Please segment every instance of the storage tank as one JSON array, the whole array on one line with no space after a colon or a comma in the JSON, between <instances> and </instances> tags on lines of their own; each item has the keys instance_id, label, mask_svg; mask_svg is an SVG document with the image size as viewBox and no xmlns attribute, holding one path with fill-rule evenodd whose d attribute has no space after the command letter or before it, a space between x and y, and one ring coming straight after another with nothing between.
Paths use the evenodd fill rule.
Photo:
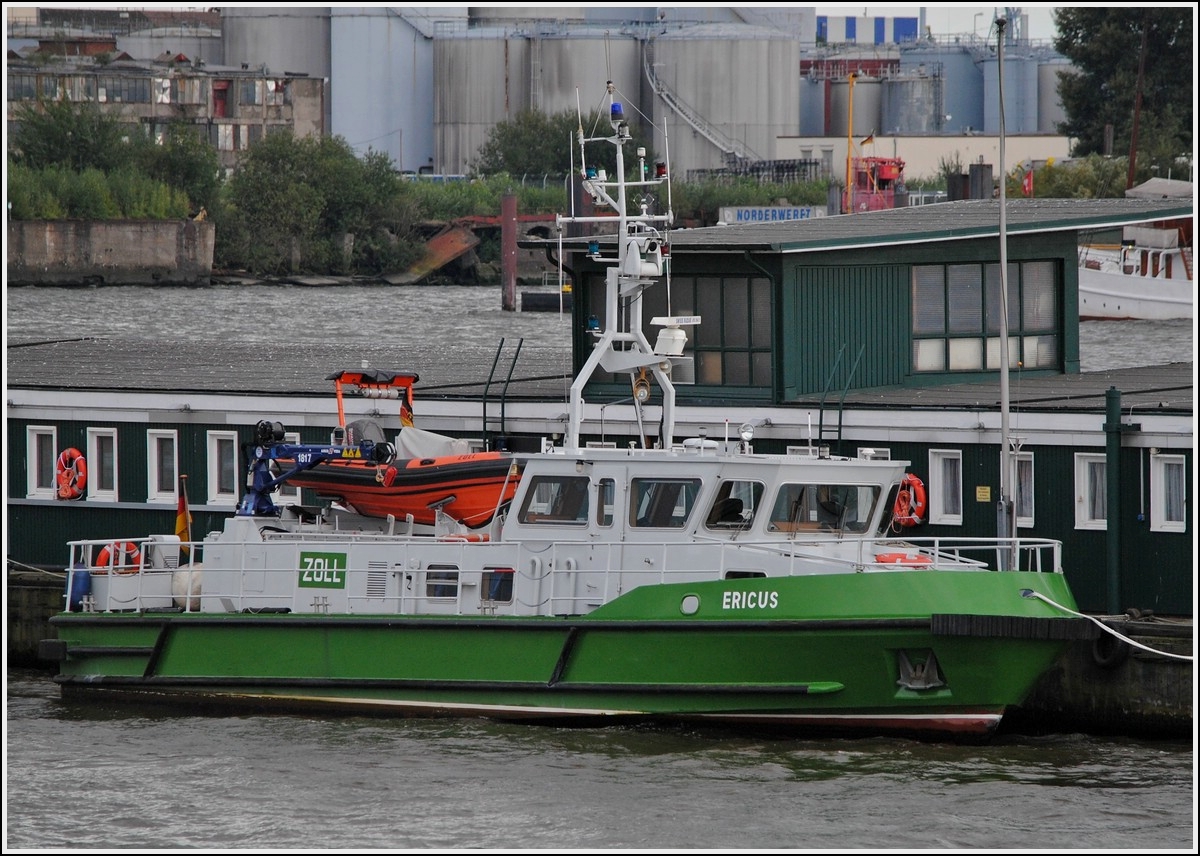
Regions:
<instances>
[{"instance_id":1,"label":"storage tank","mask_svg":"<svg viewBox=\"0 0 1200 856\"><path fill-rule=\"evenodd\" d=\"M1010 56L1004 56L1004 129L1006 134L1033 134L1038 132L1038 63L1030 57ZM989 58L982 62L984 85L984 133L991 135L1000 133L999 59Z\"/></svg>"},{"instance_id":2,"label":"storage tank","mask_svg":"<svg viewBox=\"0 0 1200 856\"><path fill-rule=\"evenodd\" d=\"M669 133L671 161L677 176L687 170L725 167L723 148L732 147L750 160L774 160L777 137L797 135L800 125L799 69L800 45L796 39L767 36L769 31L756 29L756 37L738 37L726 27L719 38L658 37L653 43L653 72L662 91L678 101L679 109L669 109L665 98L658 98L654 108L662 117ZM662 140L655 139L655 149L662 151Z\"/></svg>"},{"instance_id":3,"label":"storage tank","mask_svg":"<svg viewBox=\"0 0 1200 856\"><path fill-rule=\"evenodd\" d=\"M852 95L854 116L852 126L848 126L851 95L849 78L831 82L830 93L829 124L826 134L830 136L840 136L849 133L855 136L864 136L877 131L882 133L882 83L878 78L860 77L855 82Z\"/></svg>"},{"instance_id":4,"label":"storage tank","mask_svg":"<svg viewBox=\"0 0 1200 856\"><path fill-rule=\"evenodd\" d=\"M801 77L799 85L799 136L826 136L826 104L827 82L824 78L810 77Z\"/></svg>"},{"instance_id":5,"label":"storage tank","mask_svg":"<svg viewBox=\"0 0 1200 856\"><path fill-rule=\"evenodd\" d=\"M936 73L949 84L942 87L943 133L958 134L982 131L984 124L984 99L983 74L966 46L958 44L946 45L919 43L914 47L902 46L900 50L900 75L918 74L922 66L931 74Z\"/></svg>"},{"instance_id":6,"label":"storage tank","mask_svg":"<svg viewBox=\"0 0 1200 856\"><path fill-rule=\"evenodd\" d=\"M944 126L943 79L925 74L917 74L883 81L884 101L881 132L891 135L925 135L942 133Z\"/></svg>"},{"instance_id":7,"label":"storage tank","mask_svg":"<svg viewBox=\"0 0 1200 856\"><path fill-rule=\"evenodd\" d=\"M1071 64L1065 60L1053 62L1043 62L1038 65L1037 127L1038 133L1049 134L1058 134L1058 124L1068 121L1058 92L1059 74L1072 68Z\"/></svg>"}]
</instances>

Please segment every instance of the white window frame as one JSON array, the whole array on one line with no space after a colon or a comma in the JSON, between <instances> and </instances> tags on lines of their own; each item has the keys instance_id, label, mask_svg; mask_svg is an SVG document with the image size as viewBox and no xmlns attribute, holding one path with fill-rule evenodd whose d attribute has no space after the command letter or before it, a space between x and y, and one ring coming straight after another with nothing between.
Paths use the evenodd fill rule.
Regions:
<instances>
[{"instance_id":1,"label":"white window frame","mask_svg":"<svg viewBox=\"0 0 1200 856\"><path fill-rule=\"evenodd\" d=\"M1095 464L1107 465L1106 455L1102 453L1076 453L1074 457L1075 507L1075 528L1086 530L1107 530L1107 487L1102 477L1099 484L1094 484ZM1096 495L1095 491L1099 491L1098 496L1104 500L1105 517L1095 516L1092 512L1090 497Z\"/></svg>"},{"instance_id":2,"label":"white window frame","mask_svg":"<svg viewBox=\"0 0 1200 856\"><path fill-rule=\"evenodd\" d=\"M87 446L86 459L89 464L87 491L87 499L92 500L118 502L119 464L117 429L88 427L87 432ZM99 480L101 455L98 444L103 437L111 440L113 453L112 474L112 488L101 488Z\"/></svg>"},{"instance_id":3,"label":"white window frame","mask_svg":"<svg viewBox=\"0 0 1200 856\"><path fill-rule=\"evenodd\" d=\"M1015 457L1016 470L1015 485L1015 505L1016 525L1020 528L1032 528L1034 524L1035 511L1034 470L1034 456L1032 452L1016 452ZM1020 514L1021 498L1027 498L1030 513L1024 516ZM1028 462L1028 481L1022 479L1022 464Z\"/></svg>"},{"instance_id":4,"label":"white window frame","mask_svg":"<svg viewBox=\"0 0 1200 856\"><path fill-rule=\"evenodd\" d=\"M1187 531L1188 510L1186 457L1181 454L1169 454L1159 453L1152 450L1150 457L1150 528L1152 532L1176 532L1183 533ZM1170 519L1166 517L1167 504L1168 468L1178 467L1178 474L1182 482L1182 493L1179 519Z\"/></svg>"},{"instance_id":5,"label":"white window frame","mask_svg":"<svg viewBox=\"0 0 1200 856\"><path fill-rule=\"evenodd\" d=\"M147 431L147 502L176 504L178 499L179 463L179 449L178 434L176 430L151 429ZM173 452L174 476L172 480L172 487L170 492L159 490L159 470L157 450L159 440L171 439Z\"/></svg>"},{"instance_id":6,"label":"white window frame","mask_svg":"<svg viewBox=\"0 0 1200 856\"><path fill-rule=\"evenodd\" d=\"M238 499L239 476L238 469L238 435L236 431L208 431L206 436L207 454L207 503L211 505L236 507ZM222 462L220 449L222 442L232 443L233 453L233 478L231 490L222 491L220 485L221 466Z\"/></svg>"},{"instance_id":7,"label":"white window frame","mask_svg":"<svg viewBox=\"0 0 1200 856\"><path fill-rule=\"evenodd\" d=\"M43 425L29 425L26 429L26 460L27 490L26 497L30 499L54 499L57 493L56 478L56 466L59 453L56 427ZM49 464L49 485L40 483L39 476L45 463L39 456L39 439L49 436L49 445L51 457Z\"/></svg>"},{"instance_id":8,"label":"white window frame","mask_svg":"<svg viewBox=\"0 0 1200 856\"><path fill-rule=\"evenodd\" d=\"M930 524L963 526L963 510L965 502L962 479L963 473L962 450L930 449L928 454L929 466L929 481L927 497ZM950 460L957 462L957 483L950 483L945 476L943 463ZM958 510L954 512L951 501L957 497Z\"/></svg>"}]
</instances>

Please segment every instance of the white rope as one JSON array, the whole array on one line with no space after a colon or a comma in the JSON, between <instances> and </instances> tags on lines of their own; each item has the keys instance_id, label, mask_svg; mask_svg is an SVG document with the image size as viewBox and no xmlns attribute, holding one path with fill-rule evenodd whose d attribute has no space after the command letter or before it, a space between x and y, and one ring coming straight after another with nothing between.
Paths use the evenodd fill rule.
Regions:
<instances>
[{"instance_id":1,"label":"white rope","mask_svg":"<svg viewBox=\"0 0 1200 856\"><path fill-rule=\"evenodd\" d=\"M1021 593L1023 597L1031 597L1039 599L1067 613L1093 622L1104 631L1114 636L1132 646L1160 656L1192 662L1194 658L1190 655L1176 654L1155 649L1139 643L1125 636L1109 627L1101 621L1091 616L1076 612L1060 604L1037 592L1024 588Z\"/></svg>"}]
</instances>

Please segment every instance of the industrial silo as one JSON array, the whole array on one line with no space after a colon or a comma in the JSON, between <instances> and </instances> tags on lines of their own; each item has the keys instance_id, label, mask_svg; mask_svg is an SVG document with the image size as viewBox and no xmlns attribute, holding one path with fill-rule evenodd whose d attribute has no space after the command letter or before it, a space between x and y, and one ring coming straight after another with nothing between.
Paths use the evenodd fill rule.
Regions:
<instances>
[{"instance_id":1,"label":"industrial silo","mask_svg":"<svg viewBox=\"0 0 1200 856\"><path fill-rule=\"evenodd\" d=\"M799 80L799 137L823 136L826 134L825 119L828 86L825 77L805 76Z\"/></svg>"},{"instance_id":2,"label":"industrial silo","mask_svg":"<svg viewBox=\"0 0 1200 856\"><path fill-rule=\"evenodd\" d=\"M883 81L884 98L881 131L890 135L904 136L937 134L943 131L945 113L943 103L943 77L929 74L926 68L916 74L900 76Z\"/></svg>"},{"instance_id":3,"label":"industrial silo","mask_svg":"<svg viewBox=\"0 0 1200 856\"><path fill-rule=\"evenodd\" d=\"M1033 134L1038 132L1038 62L1030 56L1010 56L1006 54L1003 61L1004 73L1004 129L1006 134ZM982 62L984 85L984 130L988 135L1000 134L999 58L991 57Z\"/></svg>"},{"instance_id":4,"label":"industrial silo","mask_svg":"<svg viewBox=\"0 0 1200 856\"><path fill-rule=\"evenodd\" d=\"M984 93L982 72L966 45L959 44L941 45L935 43L919 42L913 46L902 46L900 50L900 75L919 74L922 67L932 74L935 68L946 83L942 90L942 132L949 134L980 132L984 124Z\"/></svg>"},{"instance_id":5,"label":"industrial silo","mask_svg":"<svg viewBox=\"0 0 1200 856\"><path fill-rule=\"evenodd\" d=\"M849 78L832 81L830 89L829 122L828 135L837 136L849 133L854 136L865 136L874 132L883 132L882 117L882 81L877 78L860 76L855 80L852 93ZM853 125L849 125L851 102L853 111Z\"/></svg>"},{"instance_id":6,"label":"industrial silo","mask_svg":"<svg viewBox=\"0 0 1200 856\"><path fill-rule=\"evenodd\" d=\"M1071 64L1065 60L1040 62L1038 69L1037 132L1045 134L1058 134L1058 124L1068 121L1058 90L1060 73L1071 70Z\"/></svg>"}]
</instances>

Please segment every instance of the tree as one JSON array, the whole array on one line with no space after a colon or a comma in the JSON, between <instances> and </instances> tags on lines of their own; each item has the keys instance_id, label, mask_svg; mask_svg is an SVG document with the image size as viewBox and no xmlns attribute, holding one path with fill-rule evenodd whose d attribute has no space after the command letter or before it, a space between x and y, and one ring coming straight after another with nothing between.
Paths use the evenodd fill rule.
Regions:
<instances>
[{"instance_id":1,"label":"tree","mask_svg":"<svg viewBox=\"0 0 1200 856\"><path fill-rule=\"evenodd\" d=\"M148 144L141 148L140 165L147 175L186 193L191 205L193 216L203 208L214 210L218 203L221 184L221 169L216 149L201 138L194 127L182 122L169 124L161 145Z\"/></svg>"},{"instance_id":2,"label":"tree","mask_svg":"<svg viewBox=\"0 0 1200 856\"><path fill-rule=\"evenodd\" d=\"M571 109L550 115L534 110L525 110L509 120L495 124L479 151L473 171L484 176L505 173L518 178L524 175L565 175L571 172L572 158L576 170L580 168L577 132L581 124L579 115ZM616 165L615 154L611 145L593 142L586 147L587 164L614 173ZM630 123L631 141L625 148L627 175L634 166L634 153L639 146L646 149L647 163L653 163L653 152L640 127ZM608 118L594 110L581 120L585 136L600 136L614 133Z\"/></svg>"},{"instance_id":3,"label":"tree","mask_svg":"<svg viewBox=\"0 0 1200 856\"><path fill-rule=\"evenodd\" d=\"M1073 69L1059 73L1059 94L1068 120L1059 124L1059 132L1077 139L1075 154L1128 155L1133 136L1140 63L1144 63L1141 78L1141 102L1137 114L1137 177L1142 180L1155 172L1165 178L1178 156L1192 152L1193 92L1193 67L1192 7L1073 7L1056 8L1055 19L1059 34L1054 47L1073 63ZM1113 150L1106 151L1106 129L1112 125Z\"/></svg>"},{"instance_id":4,"label":"tree","mask_svg":"<svg viewBox=\"0 0 1200 856\"><path fill-rule=\"evenodd\" d=\"M14 114L16 121L10 148L16 162L36 170L60 166L78 173L93 168L105 172L116 169L128 162L130 149L125 130L117 120L102 113L94 102L75 103L62 100L20 104Z\"/></svg>"}]
</instances>

